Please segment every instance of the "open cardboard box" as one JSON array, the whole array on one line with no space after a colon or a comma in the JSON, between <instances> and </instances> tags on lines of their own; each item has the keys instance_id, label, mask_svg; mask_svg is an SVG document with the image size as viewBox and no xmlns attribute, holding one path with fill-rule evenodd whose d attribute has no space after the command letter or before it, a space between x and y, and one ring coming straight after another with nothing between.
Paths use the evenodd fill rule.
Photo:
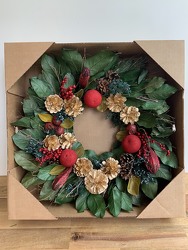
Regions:
<instances>
[{"instance_id":1,"label":"open cardboard box","mask_svg":"<svg viewBox=\"0 0 188 250\"><path fill-rule=\"evenodd\" d=\"M147 54L159 72L163 76L171 83L178 87L178 91L171 100L171 109L173 114L176 118L176 125L177 131L173 138L179 162L179 168L174 173L174 177L170 183L159 193L155 199L145 206L139 208L135 208L133 212L129 213L121 213L119 217L156 218L166 218L181 217L185 216L185 201L184 184L183 180L184 176L183 143L183 98L184 76L184 41L134 41L136 42L108 43L87 43L65 44L57 44L52 42L32 43L5 43L5 50L6 89L7 99L7 118L8 140L8 209L9 219L20 220L55 220L59 217L84 218L93 218L89 212L79 213L69 204L61 206L54 206L38 201L34 194L25 189L20 182L23 175L23 170L15 165L14 158L14 151L16 150L11 138L14 133L14 128L9 124L21 117L22 111L22 107L21 102L26 92L28 85L28 79L32 76L37 75L39 71L39 59L45 53L56 53L64 47L73 48L83 51L84 46L90 54L103 49L108 48L114 51L122 52L127 55L136 55ZM112 217L107 212L105 217Z\"/></svg>"}]
</instances>

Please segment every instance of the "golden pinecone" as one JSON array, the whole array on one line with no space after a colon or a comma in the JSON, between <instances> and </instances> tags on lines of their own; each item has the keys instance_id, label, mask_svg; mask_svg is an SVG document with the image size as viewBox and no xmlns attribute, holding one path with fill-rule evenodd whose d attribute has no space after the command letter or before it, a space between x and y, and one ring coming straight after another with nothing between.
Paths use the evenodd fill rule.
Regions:
<instances>
[{"instance_id":1,"label":"golden pinecone","mask_svg":"<svg viewBox=\"0 0 188 250\"><path fill-rule=\"evenodd\" d=\"M111 110L113 112L119 112L124 108L124 104L127 99L119 93L118 93L114 95L111 94L106 100L106 104L109 110Z\"/></svg>"},{"instance_id":2,"label":"golden pinecone","mask_svg":"<svg viewBox=\"0 0 188 250\"><path fill-rule=\"evenodd\" d=\"M107 189L108 185L108 177L100 170L91 170L87 176L85 178L85 186L88 191L93 194L100 194L104 192Z\"/></svg>"},{"instance_id":3,"label":"golden pinecone","mask_svg":"<svg viewBox=\"0 0 188 250\"><path fill-rule=\"evenodd\" d=\"M110 179L108 180L111 180L115 178L116 178L120 171L120 166L118 161L113 158L109 157L111 158L106 159L108 160L102 162L103 166L101 169L104 174Z\"/></svg>"},{"instance_id":4,"label":"golden pinecone","mask_svg":"<svg viewBox=\"0 0 188 250\"><path fill-rule=\"evenodd\" d=\"M49 152L51 150L55 151L56 150L60 147L60 143L58 137L55 135L47 135L43 142L44 142L45 147L48 148Z\"/></svg>"},{"instance_id":5,"label":"golden pinecone","mask_svg":"<svg viewBox=\"0 0 188 250\"><path fill-rule=\"evenodd\" d=\"M121 112L120 113L120 119L126 124L130 123L133 124L135 123L133 122L137 122L139 119L140 114L139 109L133 106L127 107L129 106L125 106Z\"/></svg>"},{"instance_id":6,"label":"golden pinecone","mask_svg":"<svg viewBox=\"0 0 188 250\"><path fill-rule=\"evenodd\" d=\"M68 149L72 147L73 143L77 141L76 137L71 133L66 133L62 134L59 138L59 141L61 145L61 148L64 149Z\"/></svg>"},{"instance_id":7,"label":"golden pinecone","mask_svg":"<svg viewBox=\"0 0 188 250\"><path fill-rule=\"evenodd\" d=\"M75 164L73 169L75 174L78 176L83 177L87 176L93 168L93 164L92 163L89 159L85 158L78 158Z\"/></svg>"},{"instance_id":8,"label":"golden pinecone","mask_svg":"<svg viewBox=\"0 0 188 250\"><path fill-rule=\"evenodd\" d=\"M81 101L78 97L74 96L72 98L68 100L66 98L64 101L64 105L65 113L70 116L76 117L81 114L82 111L84 110L83 105Z\"/></svg>"},{"instance_id":9,"label":"golden pinecone","mask_svg":"<svg viewBox=\"0 0 188 250\"><path fill-rule=\"evenodd\" d=\"M56 94L55 95L51 95L46 98L45 105L46 109L51 113L56 113L62 110L63 106L63 99L61 98Z\"/></svg>"}]
</instances>

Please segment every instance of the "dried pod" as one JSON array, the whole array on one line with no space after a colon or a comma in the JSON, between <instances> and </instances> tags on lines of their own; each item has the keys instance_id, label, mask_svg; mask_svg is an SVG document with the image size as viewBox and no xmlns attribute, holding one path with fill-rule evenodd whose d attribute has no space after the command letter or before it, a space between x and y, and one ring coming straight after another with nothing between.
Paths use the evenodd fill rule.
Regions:
<instances>
[{"instance_id":1,"label":"dried pod","mask_svg":"<svg viewBox=\"0 0 188 250\"><path fill-rule=\"evenodd\" d=\"M146 163L146 167L148 170L149 171L154 174L159 170L160 166L159 158L158 157L154 151L150 148L149 151L148 162Z\"/></svg>"},{"instance_id":2,"label":"dried pod","mask_svg":"<svg viewBox=\"0 0 188 250\"><path fill-rule=\"evenodd\" d=\"M69 167L65 168L65 170L55 178L52 184L53 191L54 190L60 189L63 185L64 185L67 180L69 176L72 171L72 167Z\"/></svg>"}]
</instances>

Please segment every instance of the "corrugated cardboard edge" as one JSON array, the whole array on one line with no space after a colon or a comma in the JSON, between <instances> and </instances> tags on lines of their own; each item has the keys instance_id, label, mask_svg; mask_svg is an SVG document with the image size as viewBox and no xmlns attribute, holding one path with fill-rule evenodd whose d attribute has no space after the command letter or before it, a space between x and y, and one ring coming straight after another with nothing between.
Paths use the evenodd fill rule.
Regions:
<instances>
[{"instance_id":1,"label":"corrugated cardboard edge","mask_svg":"<svg viewBox=\"0 0 188 250\"><path fill-rule=\"evenodd\" d=\"M141 219L146 218L170 218L185 217L186 212L186 208L184 180L185 173L183 169L168 185L168 186L159 193L155 199L151 201L147 207L141 212L137 218Z\"/></svg>"},{"instance_id":2,"label":"corrugated cardboard edge","mask_svg":"<svg viewBox=\"0 0 188 250\"><path fill-rule=\"evenodd\" d=\"M183 87L184 87L184 41L182 40L154 40L156 41L150 40L152 41L135 41L152 59L170 75L177 83Z\"/></svg>"},{"instance_id":3,"label":"corrugated cardboard edge","mask_svg":"<svg viewBox=\"0 0 188 250\"><path fill-rule=\"evenodd\" d=\"M6 43L4 44L5 56L5 70L6 90L9 90L18 79L36 62L40 57L53 43L54 42L29 42L25 43Z\"/></svg>"},{"instance_id":4,"label":"corrugated cardboard edge","mask_svg":"<svg viewBox=\"0 0 188 250\"><path fill-rule=\"evenodd\" d=\"M56 217L53 216L36 198L26 189L24 187L10 172L8 175L8 184L12 183L10 184L12 185L8 185L9 188L8 193L9 191L8 200L8 204L11 203L11 209L9 209L9 219L14 220L28 220L28 218L31 220L56 220Z\"/></svg>"}]
</instances>

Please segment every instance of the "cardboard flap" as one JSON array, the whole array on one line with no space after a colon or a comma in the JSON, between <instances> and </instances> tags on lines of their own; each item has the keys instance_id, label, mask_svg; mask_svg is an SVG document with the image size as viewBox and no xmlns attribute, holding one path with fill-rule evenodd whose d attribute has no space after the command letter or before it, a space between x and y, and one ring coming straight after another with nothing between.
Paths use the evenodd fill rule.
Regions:
<instances>
[{"instance_id":1,"label":"cardboard flap","mask_svg":"<svg viewBox=\"0 0 188 250\"><path fill-rule=\"evenodd\" d=\"M152 201L149 204L140 214L137 218L143 218L141 219L150 218L168 218L185 217L186 211L185 200L184 183L183 178L184 180L184 170L183 170L169 183L165 189L164 188L160 194Z\"/></svg>"},{"instance_id":2,"label":"cardboard flap","mask_svg":"<svg viewBox=\"0 0 188 250\"><path fill-rule=\"evenodd\" d=\"M8 175L9 188L8 191L8 204L10 204L9 209L9 219L16 220L56 220L57 218L52 215L32 194L26 189L22 185L10 172Z\"/></svg>"},{"instance_id":3,"label":"cardboard flap","mask_svg":"<svg viewBox=\"0 0 188 250\"><path fill-rule=\"evenodd\" d=\"M53 43L54 42L36 42L32 43L28 42L29 43L5 43L4 48L5 46L5 70L6 90L9 90L18 79L36 62L40 57Z\"/></svg>"},{"instance_id":4,"label":"cardboard flap","mask_svg":"<svg viewBox=\"0 0 188 250\"><path fill-rule=\"evenodd\" d=\"M135 41L150 57L168 73L175 81L183 87L184 87L184 41L179 40L173 40L159 41L155 40L157 41Z\"/></svg>"}]
</instances>

